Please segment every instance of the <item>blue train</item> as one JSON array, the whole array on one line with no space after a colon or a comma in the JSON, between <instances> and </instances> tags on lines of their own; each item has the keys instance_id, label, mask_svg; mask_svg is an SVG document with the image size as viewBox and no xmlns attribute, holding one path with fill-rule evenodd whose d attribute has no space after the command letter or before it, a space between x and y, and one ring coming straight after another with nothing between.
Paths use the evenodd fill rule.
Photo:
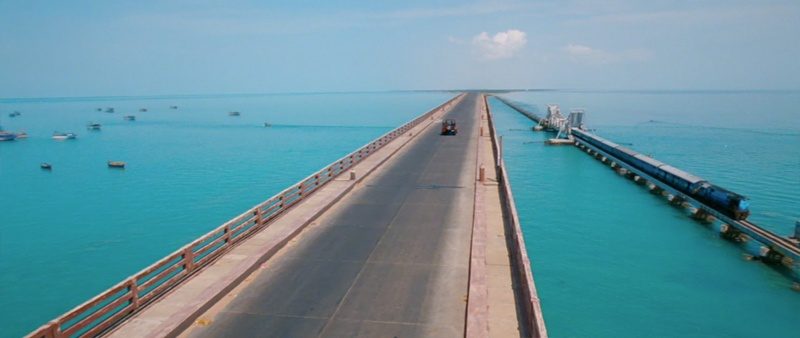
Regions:
<instances>
[{"instance_id":1,"label":"blue train","mask_svg":"<svg viewBox=\"0 0 800 338\"><path fill-rule=\"evenodd\" d=\"M596 147L635 168L667 184L673 188L714 209L736 220L745 220L749 215L749 202L746 197L713 184L701 178L629 149L574 127L571 134L581 140Z\"/></svg>"}]
</instances>

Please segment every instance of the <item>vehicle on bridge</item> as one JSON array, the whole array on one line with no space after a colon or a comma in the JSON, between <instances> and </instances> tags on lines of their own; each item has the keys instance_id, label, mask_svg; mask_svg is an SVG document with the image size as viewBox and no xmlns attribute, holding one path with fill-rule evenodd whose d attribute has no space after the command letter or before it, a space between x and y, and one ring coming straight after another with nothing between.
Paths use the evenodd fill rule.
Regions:
<instances>
[{"instance_id":1,"label":"vehicle on bridge","mask_svg":"<svg viewBox=\"0 0 800 338\"><path fill-rule=\"evenodd\" d=\"M749 215L749 201L746 197L711 183L701 178L647 156L638 153L632 150L597 136L573 127L572 134L577 138L590 144L654 178L659 180L679 191L735 220L745 220Z\"/></svg>"},{"instance_id":2,"label":"vehicle on bridge","mask_svg":"<svg viewBox=\"0 0 800 338\"><path fill-rule=\"evenodd\" d=\"M447 119L442 122L441 135L455 135L457 134L457 130L456 121L453 119Z\"/></svg>"}]
</instances>

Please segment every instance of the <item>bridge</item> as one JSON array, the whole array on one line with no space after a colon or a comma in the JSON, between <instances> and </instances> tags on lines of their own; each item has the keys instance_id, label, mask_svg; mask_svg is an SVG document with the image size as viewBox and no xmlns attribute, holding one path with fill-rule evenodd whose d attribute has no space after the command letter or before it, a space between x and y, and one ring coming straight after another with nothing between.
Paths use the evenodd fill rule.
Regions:
<instances>
[{"instance_id":1,"label":"bridge","mask_svg":"<svg viewBox=\"0 0 800 338\"><path fill-rule=\"evenodd\" d=\"M238 336L297 337L381 336L396 337L547 337L547 333L510 186L485 95L477 93L462 93L337 161L229 221L31 333L28 337L158 337L167 336L200 337ZM440 135L440 120L456 119L459 133L451 136Z\"/></svg>"},{"instance_id":2,"label":"bridge","mask_svg":"<svg viewBox=\"0 0 800 338\"><path fill-rule=\"evenodd\" d=\"M733 219L711 207L707 206L702 203L665 183L643 172L611 154L584 141L579 138L567 142L574 145L629 179L641 185L647 186L651 192L663 195L671 204L688 209L694 218L708 223L712 223L717 220L721 221L719 231L722 236L735 242L742 243L752 240L758 243L760 247L757 254L761 261L785 269L790 278L794 281L794 287L800 290L800 243L797 238L792 238L781 236L750 221ZM505 98L494 96L500 101L528 118L534 122L539 123L541 119L538 115ZM597 139L595 135L587 133L587 137Z\"/></svg>"}]
</instances>

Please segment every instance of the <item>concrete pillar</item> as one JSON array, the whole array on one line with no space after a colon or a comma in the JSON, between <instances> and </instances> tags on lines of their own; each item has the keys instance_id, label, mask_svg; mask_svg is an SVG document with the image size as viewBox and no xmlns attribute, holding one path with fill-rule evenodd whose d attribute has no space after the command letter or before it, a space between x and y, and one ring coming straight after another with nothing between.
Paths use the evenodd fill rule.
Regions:
<instances>
[{"instance_id":1,"label":"concrete pillar","mask_svg":"<svg viewBox=\"0 0 800 338\"><path fill-rule=\"evenodd\" d=\"M768 257L771 250L769 247L761 245L759 249L759 256L764 258Z\"/></svg>"},{"instance_id":2,"label":"concrete pillar","mask_svg":"<svg viewBox=\"0 0 800 338\"><path fill-rule=\"evenodd\" d=\"M794 238L796 239L800 239L800 220L799 220L797 221L796 221L795 225Z\"/></svg>"},{"instance_id":3,"label":"concrete pillar","mask_svg":"<svg viewBox=\"0 0 800 338\"><path fill-rule=\"evenodd\" d=\"M479 168L479 181L481 182L485 182L485 168L482 163Z\"/></svg>"},{"instance_id":4,"label":"concrete pillar","mask_svg":"<svg viewBox=\"0 0 800 338\"><path fill-rule=\"evenodd\" d=\"M480 128L480 136L484 136L484 129L482 125Z\"/></svg>"},{"instance_id":5,"label":"concrete pillar","mask_svg":"<svg viewBox=\"0 0 800 338\"><path fill-rule=\"evenodd\" d=\"M351 170L350 173L350 180L356 180L356 172L353 170Z\"/></svg>"}]
</instances>

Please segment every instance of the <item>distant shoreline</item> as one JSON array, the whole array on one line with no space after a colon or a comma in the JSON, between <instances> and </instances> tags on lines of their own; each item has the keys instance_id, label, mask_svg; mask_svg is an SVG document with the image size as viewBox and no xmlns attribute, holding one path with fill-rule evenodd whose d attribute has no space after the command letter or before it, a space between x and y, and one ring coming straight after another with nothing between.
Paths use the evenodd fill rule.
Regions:
<instances>
[{"instance_id":1,"label":"distant shoreline","mask_svg":"<svg viewBox=\"0 0 800 338\"><path fill-rule=\"evenodd\" d=\"M437 93L470 92L505 93L518 92L556 92L610 94L630 93L643 94L734 94L757 93L787 94L800 93L800 89L610 89L606 90L602 89L553 88L507 89L498 89L487 88L483 89L439 89L417 90L389 90L367 91L325 91L291 92L241 93L190 94L139 95L88 96L23 97L7 98L0 98L0 104L17 103L58 102L103 101L138 100L200 99L234 97L250 97L300 95L332 95L355 94L381 94L404 93Z\"/></svg>"}]
</instances>

